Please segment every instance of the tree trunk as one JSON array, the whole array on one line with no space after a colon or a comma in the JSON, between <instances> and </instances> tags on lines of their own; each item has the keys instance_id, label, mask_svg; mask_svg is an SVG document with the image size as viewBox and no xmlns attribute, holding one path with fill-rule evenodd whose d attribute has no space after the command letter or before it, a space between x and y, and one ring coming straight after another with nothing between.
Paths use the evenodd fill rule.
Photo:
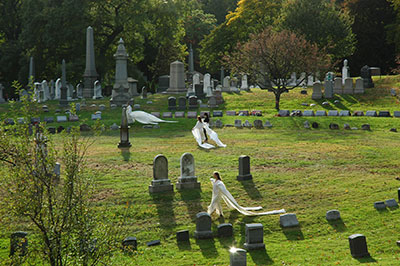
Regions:
<instances>
[{"instance_id":1,"label":"tree trunk","mask_svg":"<svg viewBox=\"0 0 400 266\"><path fill-rule=\"evenodd\" d=\"M275 92L275 108L278 112L280 109L279 105L280 103L280 97L281 93L277 92L276 94Z\"/></svg>"}]
</instances>

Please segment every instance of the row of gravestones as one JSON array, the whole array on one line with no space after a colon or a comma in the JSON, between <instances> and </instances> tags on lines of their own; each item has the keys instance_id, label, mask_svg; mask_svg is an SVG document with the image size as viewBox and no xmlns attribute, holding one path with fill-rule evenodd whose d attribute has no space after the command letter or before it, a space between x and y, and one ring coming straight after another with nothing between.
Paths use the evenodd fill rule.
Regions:
<instances>
[{"instance_id":1,"label":"row of gravestones","mask_svg":"<svg viewBox=\"0 0 400 266\"><path fill-rule=\"evenodd\" d=\"M332 98L334 94L362 94L365 92L364 87L364 80L361 78L356 79L355 88L353 89L353 78L345 78L343 87L343 83L342 78L335 78L334 81L325 81L324 86L324 95L322 92L322 83L318 81L313 84L313 88L312 99L316 100L324 98Z\"/></svg>"},{"instance_id":2,"label":"row of gravestones","mask_svg":"<svg viewBox=\"0 0 400 266\"><path fill-rule=\"evenodd\" d=\"M172 96L168 98L168 109L171 110L179 110L183 111L189 109L195 109L207 107L212 108L217 108L219 104L222 104L223 102L222 96L214 95L216 96L213 96L209 97L208 104L202 104L198 97L196 96L191 96L187 99L186 97L179 97L178 100L174 97L172 97Z\"/></svg>"},{"instance_id":3,"label":"row of gravestones","mask_svg":"<svg viewBox=\"0 0 400 266\"><path fill-rule=\"evenodd\" d=\"M315 129L319 128L319 123L315 122L310 123L309 121L305 121L303 124L306 129L314 128ZM334 123L330 123L329 125L329 129L334 130L339 130L340 128L340 126L338 124ZM356 127L352 127L348 124L346 122L343 126L343 129L348 130L358 130L358 128ZM360 126L362 130L366 130L370 131L371 129L370 125L368 124L364 124ZM393 131L392 129L391 131ZM397 130L396 131L397 133Z\"/></svg>"},{"instance_id":4,"label":"row of gravestones","mask_svg":"<svg viewBox=\"0 0 400 266\"><path fill-rule=\"evenodd\" d=\"M327 112L324 110L318 110L315 112L312 110L303 110L305 111L297 110L292 110L294 111L286 110L281 110L278 112L278 116L282 117L286 117L293 116L294 113L298 116L312 117L315 116L319 117L330 116L350 116L352 115L350 111L348 110L340 110L342 111L334 110L330 110ZM388 111L368 111L364 113L363 111L354 111L352 116L364 116L364 115L368 117L392 117L390 112ZM394 117L400 117L400 111L394 111L393 114Z\"/></svg>"}]
</instances>

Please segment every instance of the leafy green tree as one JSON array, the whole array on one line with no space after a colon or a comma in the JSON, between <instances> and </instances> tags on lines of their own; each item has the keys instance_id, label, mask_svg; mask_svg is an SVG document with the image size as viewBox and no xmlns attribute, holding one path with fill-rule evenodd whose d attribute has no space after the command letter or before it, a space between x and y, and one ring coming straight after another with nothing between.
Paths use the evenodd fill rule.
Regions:
<instances>
[{"instance_id":1,"label":"leafy green tree","mask_svg":"<svg viewBox=\"0 0 400 266\"><path fill-rule=\"evenodd\" d=\"M262 89L266 89L275 94L275 108L279 110L281 94L289 91L299 86L309 75L319 73L324 73L331 65L330 57L326 54L324 50L319 49L317 45L308 41L303 37L286 30L275 32L272 28L268 28L258 34L252 34L249 41L243 44L239 43L233 53L225 57L225 64L227 68L231 69L232 73L239 74L245 73L250 75L252 81L256 83ZM306 72L305 78L300 80L293 86L289 86L288 81L293 72L299 73Z\"/></svg>"},{"instance_id":2,"label":"leafy green tree","mask_svg":"<svg viewBox=\"0 0 400 266\"><path fill-rule=\"evenodd\" d=\"M287 0L283 6L282 13L282 17L280 21L280 27L294 32L300 35L304 35L307 40L318 45L320 48L324 48L331 56L332 54L334 60L338 60L350 55L354 52L356 40L351 27L352 21L347 13L339 9L335 4L325 0Z\"/></svg>"},{"instance_id":3,"label":"leafy green tree","mask_svg":"<svg viewBox=\"0 0 400 266\"><path fill-rule=\"evenodd\" d=\"M209 14L213 14L217 20L217 24L221 24L225 21L226 15L230 12L234 11L237 5L238 0L200 0L201 3L203 7L201 8L205 11L204 12Z\"/></svg>"}]
</instances>

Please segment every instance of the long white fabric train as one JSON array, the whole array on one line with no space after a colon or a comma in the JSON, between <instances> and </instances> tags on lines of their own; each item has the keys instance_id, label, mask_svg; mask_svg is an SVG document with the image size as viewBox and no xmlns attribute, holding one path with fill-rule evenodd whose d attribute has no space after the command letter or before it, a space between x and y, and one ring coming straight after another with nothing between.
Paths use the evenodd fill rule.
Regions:
<instances>
[{"instance_id":1,"label":"long white fabric train","mask_svg":"<svg viewBox=\"0 0 400 266\"><path fill-rule=\"evenodd\" d=\"M219 140L218 135L216 132L210 129L208 123L202 122L197 121L197 122L194 128L193 126L192 133L193 135L198 144L201 148L208 149L215 148L215 146L211 144L207 143L202 143L205 139L203 128L207 131L206 132L213 141L220 147L226 147L226 145Z\"/></svg>"},{"instance_id":2,"label":"long white fabric train","mask_svg":"<svg viewBox=\"0 0 400 266\"><path fill-rule=\"evenodd\" d=\"M253 212L262 209L262 206L252 207L243 207L239 205L227 189L222 181L218 180L212 178L211 181L213 185L212 199L211 203L208 207L208 212L210 215L215 211L218 216L223 214L221 203L221 199L223 199L230 209L235 209L239 212L247 216L266 215L285 213L285 209L275 210L270 211L266 212Z\"/></svg>"},{"instance_id":3,"label":"long white fabric train","mask_svg":"<svg viewBox=\"0 0 400 266\"><path fill-rule=\"evenodd\" d=\"M168 121L160 119L153 115L145 112L143 111L132 111L132 108L129 104L126 110L126 112L129 125L130 124L135 122L136 121L143 124L151 124L155 125L162 122L171 123L176 123L179 121Z\"/></svg>"}]
</instances>

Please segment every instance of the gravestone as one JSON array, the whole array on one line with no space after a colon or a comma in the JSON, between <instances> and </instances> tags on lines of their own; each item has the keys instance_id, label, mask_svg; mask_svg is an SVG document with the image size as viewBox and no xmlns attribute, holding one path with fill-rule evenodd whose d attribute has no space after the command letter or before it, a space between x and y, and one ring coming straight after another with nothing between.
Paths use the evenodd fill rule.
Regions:
<instances>
[{"instance_id":1,"label":"gravestone","mask_svg":"<svg viewBox=\"0 0 400 266\"><path fill-rule=\"evenodd\" d=\"M198 100L196 96L190 96L189 99L189 109L197 109L199 107Z\"/></svg>"},{"instance_id":2,"label":"gravestone","mask_svg":"<svg viewBox=\"0 0 400 266\"><path fill-rule=\"evenodd\" d=\"M317 110L315 114L315 116L319 116L317 117L323 116L327 116L327 114L325 110Z\"/></svg>"},{"instance_id":3,"label":"gravestone","mask_svg":"<svg viewBox=\"0 0 400 266\"><path fill-rule=\"evenodd\" d=\"M137 250L137 241L136 237L129 237L125 238L122 242L122 244L123 248L129 251L132 251Z\"/></svg>"},{"instance_id":4,"label":"gravestone","mask_svg":"<svg viewBox=\"0 0 400 266\"><path fill-rule=\"evenodd\" d=\"M236 111L226 111L226 115L229 116L236 116Z\"/></svg>"},{"instance_id":5,"label":"gravestone","mask_svg":"<svg viewBox=\"0 0 400 266\"><path fill-rule=\"evenodd\" d=\"M355 89L354 90L354 94L363 94L365 92L364 89L364 82L362 78L357 78L359 79L356 79Z\"/></svg>"},{"instance_id":6,"label":"gravestone","mask_svg":"<svg viewBox=\"0 0 400 266\"><path fill-rule=\"evenodd\" d=\"M67 116L58 116L56 118L58 123L59 122L67 122L68 120L67 121Z\"/></svg>"},{"instance_id":7,"label":"gravestone","mask_svg":"<svg viewBox=\"0 0 400 266\"><path fill-rule=\"evenodd\" d=\"M390 90L391 96L395 97L397 94L396 89L395 88L391 88Z\"/></svg>"},{"instance_id":8,"label":"gravestone","mask_svg":"<svg viewBox=\"0 0 400 266\"><path fill-rule=\"evenodd\" d=\"M386 205L384 201L376 201L378 202L374 202L374 208L378 210L381 210L386 209Z\"/></svg>"},{"instance_id":9,"label":"gravestone","mask_svg":"<svg viewBox=\"0 0 400 266\"><path fill-rule=\"evenodd\" d=\"M326 214L326 218L328 221L332 221L341 219L340 212L337 210L328 210Z\"/></svg>"},{"instance_id":10,"label":"gravestone","mask_svg":"<svg viewBox=\"0 0 400 266\"><path fill-rule=\"evenodd\" d=\"M332 130L339 130L339 125L335 123L330 123L329 128Z\"/></svg>"},{"instance_id":11,"label":"gravestone","mask_svg":"<svg viewBox=\"0 0 400 266\"><path fill-rule=\"evenodd\" d=\"M223 126L223 124L221 120L219 119L218 118L215 122L215 127L218 128L222 128Z\"/></svg>"},{"instance_id":12,"label":"gravestone","mask_svg":"<svg viewBox=\"0 0 400 266\"><path fill-rule=\"evenodd\" d=\"M368 251L367 245L366 238L364 235L360 234L354 234L348 237L349 241L351 255L356 258L367 257L371 256L370 255Z\"/></svg>"},{"instance_id":13,"label":"gravestone","mask_svg":"<svg viewBox=\"0 0 400 266\"><path fill-rule=\"evenodd\" d=\"M189 230L181 230L176 233L177 242L189 242Z\"/></svg>"},{"instance_id":14,"label":"gravestone","mask_svg":"<svg viewBox=\"0 0 400 266\"><path fill-rule=\"evenodd\" d=\"M243 111L239 111L238 114L240 116L249 116L249 111L245 110L241 110Z\"/></svg>"},{"instance_id":15,"label":"gravestone","mask_svg":"<svg viewBox=\"0 0 400 266\"><path fill-rule=\"evenodd\" d=\"M232 237L233 235L233 228L232 224L228 223L225 223L218 225L217 229L218 233L218 237Z\"/></svg>"},{"instance_id":16,"label":"gravestone","mask_svg":"<svg viewBox=\"0 0 400 266\"><path fill-rule=\"evenodd\" d=\"M223 117L223 111L219 110L214 110L213 113L213 117Z\"/></svg>"},{"instance_id":17,"label":"gravestone","mask_svg":"<svg viewBox=\"0 0 400 266\"><path fill-rule=\"evenodd\" d=\"M170 80L169 87L167 90L168 93L186 93L187 91L185 87L185 74L184 65L181 61L176 61L170 64Z\"/></svg>"},{"instance_id":18,"label":"gravestone","mask_svg":"<svg viewBox=\"0 0 400 266\"><path fill-rule=\"evenodd\" d=\"M348 61L346 58L343 63L342 72L342 79L345 80L345 79L350 77L348 62Z\"/></svg>"},{"instance_id":19,"label":"gravestone","mask_svg":"<svg viewBox=\"0 0 400 266\"><path fill-rule=\"evenodd\" d=\"M141 98L143 99L147 99L147 89L144 85L142 88L142 90L141 95L142 93Z\"/></svg>"},{"instance_id":20,"label":"gravestone","mask_svg":"<svg viewBox=\"0 0 400 266\"><path fill-rule=\"evenodd\" d=\"M48 127L47 129L50 134L56 134L56 127Z\"/></svg>"},{"instance_id":21,"label":"gravestone","mask_svg":"<svg viewBox=\"0 0 400 266\"><path fill-rule=\"evenodd\" d=\"M263 129L264 127L263 126L263 122L260 120L256 120L252 123L254 123L254 127L257 129Z\"/></svg>"},{"instance_id":22,"label":"gravestone","mask_svg":"<svg viewBox=\"0 0 400 266\"><path fill-rule=\"evenodd\" d=\"M211 75L208 73L206 73L203 78L203 92L207 94L209 94L210 91L212 91L211 82Z\"/></svg>"},{"instance_id":23,"label":"gravestone","mask_svg":"<svg viewBox=\"0 0 400 266\"><path fill-rule=\"evenodd\" d=\"M235 248L231 248L230 251L230 265L228 266L247 266L247 262L246 251L247 250Z\"/></svg>"},{"instance_id":24,"label":"gravestone","mask_svg":"<svg viewBox=\"0 0 400 266\"><path fill-rule=\"evenodd\" d=\"M5 103L6 102L3 96L4 92L3 94L4 87L0 82L0 103Z\"/></svg>"},{"instance_id":25,"label":"gravestone","mask_svg":"<svg viewBox=\"0 0 400 266\"><path fill-rule=\"evenodd\" d=\"M245 227L245 239L244 248L248 250L264 249L265 245L263 241L263 225L259 223L255 223L253 224L246 224Z\"/></svg>"},{"instance_id":26,"label":"gravestone","mask_svg":"<svg viewBox=\"0 0 400 266\"><path fill-rule=\"evenodd\" d=\"M224 103L224 99L223 99L221 90L217 90L219 89L216 90L213 92L215 97L216 97L217 103L219 105Z\"/></svg>"},{"instance_id":27,"label":"gravestone","mask_svg":"<svg viewBox=\"0 0 400 266\"><path fill-rule=\"evenodd\" d=\"M303 116L308 117L314 116L314 111L312 110L306 110L303 112Z\"/></svg>"},{"instance_id":28,"label":"gravestone","mask_svg":"<svg viewBox=\"0 0 400 266\"><path fill-rule=\"evenodd\" d=\"M198 189L200 188L200 184L197 180L197 176L195 176L195 164L193 155L190 153L185 153L181 156L180 161L180 166L181 174L176 184L176 188L179 190L188 189Z\"/></svg>"},{"instance_id":29,"label":"gravestone","mask_svg":"<svg viewBox=\"0 0 400 266\"><path fill-rule=\"evenodd\" d=\"M92 98L94 95L94 82L97 80L98 76L95 65L95 54L94 45L93 28L89 26L86 31L86 64L85 71L83 75L84 80L84 84L83 89L79 92L78 90L78 95L79 97L79 93L81 97L88 98Z\"/></svg>"},{"instance_id":30,"label":"gravestone","mask_svg":"<svg viewBox=\"0 0 400 266\"><path fill-rule=\"evenodd\" d=\"M160 112L151 112L151 114L158 118L160 118Z\"/></svg>"},{"instance_id":31,"label":"gravestone","mask_svg":"<svg viewBox=\"0 0 400 266\"><path fill-rule=\"evenodd\" d=\"M179 112L175 112L175 118L184 118L185 116L185 112L181 111L177 111Z\"/></svg>"},{"instance_id":32,"label":"gravestone","mask_svg":"<svg viewBox=\"0 0 400 266\"><path fill-rule=\"evenodd\" d=\"M374 84L371 77L371 72L370 68L366 65L362 67L360 72L360 76L363 80L364 86L364 88L373 88L374 86Z\"/></svg>"},{"instance_id":33,"label":"gravestone","mask_svg":"<svg viewBox=\"0 0 400 266\"><path fill-rule=\"evenodd\" d=\"M172 118L172 112L163 112L162 117L165 118Z\"/></svg>"},{"instance_id":34,"label":"gravestone","mask_svg":"<svg viewBox=\"0 0 400 266\"><path fill-rule=\"evenodd\" d=\"M313 85L313 89L312 98L313 100L317 100L322 98L322 86L321 82L315 82Z\"/></svg>"},{"instance_id":35,"label":"gravestone","mask_svg":"<svg viewBox=\"0 0 400 266\"><path fill-rule=\"evenodd\" d=\"M159 76L158 80L158 84L157 93L160 93L166 91L169 87L169 75L162 75L164 76Z\"/></svg>"},{"instance_id":36,"label":"gravestone","mask_svg":"<svg viewBox=\"0 0 400 266\"><path fill-rule=\"evenodd\" d=\"M399 206L395 199L390 199L385 201L385 205L389 208L399 207L397 206Z\"/></svg>"},{"instance_id":37,"label":"gravestone","mask_svg":"<svg viewBox=\"0 0 400 266\"><path fill-rule=\"evenodd\" d=\"M57 180L59 180L61 175L61 164L57 162L56 161L54 169L54 173L56 177Z\"/></svg>"},{"instance_id":38,"label":"gravestone","mask_svg":"<svg viewBox=\"0 0 400 266\"><path fill-rule=\"evenodd\" d=\"M96 80L94 83L94 94L93 99L99 99L103 98L102 93L102 87L100 81Z\"/></svg>"},{"instance_id":39,"label":"gravestone","mask_svg":"<svg viewBox=\"0 0 400 266\"><path fill-rule=\"evenodd\" d=\"M239 176L238 174L237 179L238 181L251 180L252 178L252 176L250 172L250 157L246 155L241 155L239 158Z\"/></svg>"},{"instance_id":40,"label":"gravestone","mask_svg":"<svg viewBox=\"0 0 400 266\"><path fill-rule=\"evenodd\" d=\"M102 119L101 114L102 113L94 113L96 114L92 114L91 117L92 120L101 120Z\"/></svg>"},{"instance_id":41,"label":"gravestone","mask_svg":"<svg viewBox=\"0 0 400 266\"><path fill-rule=\"evenodd\" d=\"M353 79L351 78L346 78L344 81L343 95L344 94L353 94Z\"/></svg>"},{"instance_id":42,"label":"gravestone","mask_svg":"<svg viewBox=\"0 0 400 266\"><path fill-rule=\"evenodd\" d=\"M334 82L333 77L334 79L334 74L332 72L328 72L325 77L324 86L324 98L329 99L333 97L333 92Z\"/></svg>"},{"instance_id":43,"label":"gravestone","mask_svg":"<svg viewBox=\"0 0 400 266\"><path fill-rule=\"evenodd\" d=\"M81 124L80 127L80 131L86 132L91 130L91 127L89 125L85 124Z\"/></svg>"},{"instance_id":44,"label":"gravestone","mask_svg":"<svg viewBox=\"0 0 400 266\"><path fill-rule=\"evenodd\" d=\"M26 232L19 231L12 233L10 239L10 256L16 255L18 252L20 256L25 256L27 252L28 242L27 237L28 233Z\"/></svg>"},{"instance_id":45,"label":"gravestone","mask_svg":"<svg viewBox=\"0 0 400 266\"><path fill-rule=\"evenodd\" d=\"M342 110L339 112L339 116L350 116L351 115L349 110Z\"/></svg>"},{"instance_id":46,"label":"gravestone","mask_svg":"<svg viewBox=\"0 0 400 266\"><path fill-rule=\"evenodd\" d=\"M173 186L168 178L168 161L167 159L164 155L160 154L154 158L153 163L153 179L150 186L149 187L149 192L151 193L168 192L172 192L173 190Z\"/></svg>"},{"instance_id":47,"label":"gravestone","mask_svg":"<svg viewBox=\"0 0 400 266\"><path fill-rule=\"evenodd\" d=\"M104 104L100 104L99 106L99 110L102 111L103 111L107 108L106 107ZM140 108L140 107L139 106L139 108Z\"/></svg>"},{"instance_id":48,"label":"gravestone","mask_svg":"<svg viewBox=\"0 0 400 266\"><path fill-rule=\"evenodd\" d=\"M114 53L114 58L116 62L115 75L115 82L113 86L111 98L110 103L112 104L116 104L117 106L121 106L125 104L132 98L129 92L130 86L129 88L128 78L127 65L129 56L124 45L124 42L122 38L119 39L117 50L115 54Z\"/></svg>"},{"instance_id":49,"label":"gravestone","mask_svg":"<svg viewBox=\"0 0 400 266\"><path fill-rule=\"evenodd\" d=\"M272 128L273 125L269 122L271 121L266 121L264 125L264 127L268 128Z\"/></svg>"},{"instance_id":50,"label":"gravestone","mask_svg":"<svg viewBox=\"0 0 400 266\"><path fill-rule=\"evenodd\" d=\"M364 114L368 117L376 117L377 116L377 112L375 111L368 111Z\"/></svg>"},{"instance_id":51,"label":"gravestone","mask_svg":"<svg viewBox=\"0 0 400 266\"><path fill-rule=\"evenodd\" d=\"M225 91L230 92L230 78L231 77L228 76L224 77L222 87L222 91Z\"/></svg>"},{"instance_id":52,"label":"gravestone","mask_svg":"<svg viewBox=\"0 0 400 266\"><path fill-rule=\"evenodd\" d=\"M288 213L286 214L280 215L280 225L285 228L288 227L294 227L299 226L299 223L297 219L296 214L292 213Z\"/></svg>"},{"instance_id":53,"label":"gravestone","mask_svg":"<svg viewBox=\"0 0 400 266\"><path fill-rule=\"evenodd\" d=\"M177 109L176 102L176 98L171 96L171 97L168 98L168 110L175 110Z\"/></svg>"},{"instance_id":54,"label":"gravestone","mask_svg":"<svg viewBox=\"0 0 400 266\"><path fill-rule=\"evenodd\" d=\"M196 215L196 229L194 233L194 237L197 239L208 239L213 237L213 234L211 230L211 216L206 212L201 212L197 214Z\"/></svg>"},{"instance_id":55,"label":"gravestone","mask_svg":"<svg viewBox=\"0 0 400 266\"><path fill-rule=\"evenodd\" d=\"M339 114L340 113L336 110L329 110L328 112L328 116L338 116Z\"/></svg>"},{"instance_id":56,"label":"gravestone","mask_svg":"<svg viewBox=\"0 0 400 266\"><path fill-rule=\"evenodd\" d=\"M74 122L79 121L79 119L78 115L74 114L76 115L71 115L73 114L69 115L69 121Z\"/></svg>"},{"instance_id":57,"label":"gravestone","mask_svg":"<svg viewBox=\"0 0 400 266\"><path fill-rule=\"evenodd\" d=\"M54 117L44 117L44 122L49 123L53 123L54 121Z\"/></svg>"},{"instance_id":58,"label":"gravestone","mask_svg":"<svg viewBox=\"0 0 400 266\"><path fill-rule=\"evenodd\" d=\"M278 116L282 117L286 117L290 116L290 111L288 110L279 110L278 115Z\"/></svg>"},{"instance_id":59,"label":"gravestone","mask_svg":"<svg viewBox=\"0 0 400 266\"><path fill-rule=\"evenodd\" d=\"M243 122L243 127L250 128L252 128L252 124L247 120L246 119L244 124Z\"/></svg>"},{"instance_id":60,"label":"gravestone","mask_svg":"<svg viewBox=\"0 0 400 266\"><path fill-rule=\"evenodd\" d=\"M234 125L236 128L242 128L242 121L240 120L235 120Z\"/></svg>"},{"instance_id":61,"label":"gravestone","mask_svg":"<svg viewBox=\"0 0 400 266\"><path fill-rule=\"evenodd\" d=\"M150 241L145 244L149 247L152 246L160 245L161 244L160 240L152 240L154 241Z\"/></svg>"},{"instance_id":62,"label":"gravestone","mask_svg":"<svg viewBox=\"0 0 400 266\"><path fill-rule=\"evenodd\" d=\"M197 84L193 87L195 87L195 97L196 95L199 99L203 99L207 96L206 95L203 90L203 86L201 84Z\"/></svg>"},{"instance_id":63,"label":"gravestone","mask_svg":"<svg viewBox=\"0 0 400 266\"><path fill-rule=\"evenodd\" d=\"M182 97L182 96L178 98L178 110L185 111L187 109L186 104L186 97Z\"/></svg>"},{"instance_id":64,"label":"gravestone","mask_svg":"<svg viewBox=\"0 0 400 266\"><path fill-rule=\"evenodd\" d=\"M241 85L240 89L243 90L248 91L249 89L247 77L247 75L243 75L241 79Z\"/></svg>"},{"instance_id":65,"label":"gravestone","mask_svg":"<svg viewBox=\"0 0 400 266\"><path fill-rule=\"evenodd\" d=\"M217 100L215 96L211 96L208 101L208 107L210 108L214 108L218 107L217 102Z\"/></svg>"},{"instance_id":66,"label":"gravestone","mask_svg":"<svg viewBox=\"0 0 400 266\"><path fill-rule=\"evenodd\" d=\"M337 78L334 79L334 83L333 92L335 94L343 94L343 90L342 86L343 86L342 78L337 77Z\"/></svg>"},{"instance_id":67,"label":"gravestone","mask_svg":"<svg viewBox=\"0 0 400 266\"><path fill-rule=\"evenodd\" d=\"M353 116L364 116L364 112L362 111L354 111Z\"/></svg>"},{"instance_id":68,"label":"gravestone","mask_svg":"<svg viewBox=\"0 0 400 266\"><path fill-rule=\"evenodd\" d=\"M119 126L115 123L113 123L110 127L111 130L118 130L119 128Z\"/></svg>"},{"instance_id":69,"label":"gravestone","mask_svg":"<svg viewBox=\"0 0 400 266\"><path fill-rule=\"evenodd\" d=\"M393 115L394 117L399 118L400 116L400 111L394 111Z\"/></svg>"},{"instance_id":70,"label":"gravestone","mask_svg":"<svg viewBox=\"0 0 400 266\"><path fill-rule=\"evenodd\" d=\"M197 116L197 112L195 111L191 111L187 112L187 118L193 118L191 119L195 118L196 120Z\"/></svg>"},{"instance_id":71,"label":"gravestone","mask_svg":"<svg viewBox=\"0 0 400 266\"><path fill-rule=\"evenodd\" d=\"M350 125L345 123L343 127L345 130L350 130L351 129Z\"/></svg>"},{"instance_id":72,"label":"gravestone","mask_svg":"<svg viewBox=\"0 0 400 266\"><path fill-rule=\"evenodd\" d=\"M303 124L305 129L310 129L311 127L309 121L305 121Z\"/></svg>"},{"instance_id":73,"label":"gravestone","mask_svg":"<svg viewBox=\"0 0 400 266\"><path fill-rule=\"evenodd\" d=\"M391 116L389 111L379 111L378 117L391 117Z\"/></svg>"},{"instance_id":74,"label":"gravestone","mask_svg":"<svg viewBox=\"0 0 400 266\"><path fill-rule=\"evenodd\" d=\"M362 130L365 130L370 131L371 129L369 124L363 124L361 127Z\"/></svg>"}]
</instances>

